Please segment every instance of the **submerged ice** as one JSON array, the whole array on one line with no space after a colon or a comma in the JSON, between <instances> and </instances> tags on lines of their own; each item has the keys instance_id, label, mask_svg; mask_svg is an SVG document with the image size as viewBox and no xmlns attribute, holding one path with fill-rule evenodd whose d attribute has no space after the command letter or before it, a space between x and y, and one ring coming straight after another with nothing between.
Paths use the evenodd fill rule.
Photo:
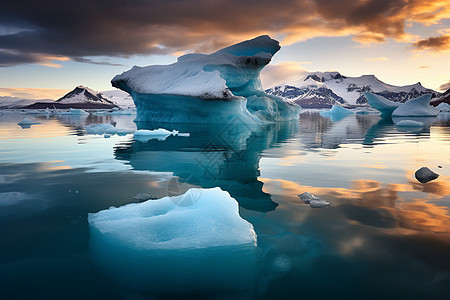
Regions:
<instances>
[{"instance_id":1,"label":"submerged ice","mask_svg":"<svg viewBox=\"0 0 450 300\"><path fill-rule=\"evenodd\" d=\"M280 48L279 43L268 36L261 36L254 39L230 46L209 55L203 54L189 54L179 57L176 63L169 65L155 65L144 67L135 66L130 70L116 76L112 80L112 85L129 93L132 97L137 109L137 121L179 122L188 123L262 123L297 119L299 114L299 106L287 102L282 98L264 93L259 75L261 70L270 62L272 57Z\"/></svg>"},{"instance_id":2,"label":"submerged ice","mask_svg":"<svg viewBox=\"0 0 450 300\"><path fill-rule=\"evenodd\" d=\"M90 231L90 245L96 265L105 276L129 290L139 292L149 291L161 294L171 294L176 293L187 294L210 289L216 291L248 288L255 274L255 265L256 235L252 225L240 217L236 200L220 188L198 189L192 188L182 195L126 205L118 208L113 207L96 213L89 214L88 219Z\"/></svg>"}]
</instances>

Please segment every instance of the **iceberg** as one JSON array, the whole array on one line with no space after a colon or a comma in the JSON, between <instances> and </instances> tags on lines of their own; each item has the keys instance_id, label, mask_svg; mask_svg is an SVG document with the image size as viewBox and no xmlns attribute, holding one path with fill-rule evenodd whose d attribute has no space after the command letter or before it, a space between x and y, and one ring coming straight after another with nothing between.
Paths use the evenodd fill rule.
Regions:
<instances>
[{"instance_id":1,"label":"iceberg","mask_svg":"<svg viewBox=\"0 0 450 300\"><path fill-rule=\"evenodd\" d=\"M346 115L353 114L353 112L338 105L333 105L331 109L329 110L320 112L320 115L323 116L327 117L329 116Z\"/></svg>"},{"instance_id":2,"label":"iceberg","mask_svg":"<svg viewBox=\"0 0 450 300\"><path fill-rule=\"evenodd\" d=\"M28 118L25 118L23 119L17 124L23 127L28 128L32 125L37 124L39 124L39 122L33 121Z\"/></svg>"},{"instance_id":3,"label":"iceberg","mask_svg":"<svg viewBox=\"0 0 450 300\"><path fill-rule=\"evenodd\" d=\"M88 218L90 234L90 246L95 265L104 276L131 292L149 292L157 294L194 294L221 291L240 290L248 288L254 280L256 272L256 248L257 238L252 225L240 217L237 202L230 195L219 188L205 189L192 188L182 195L126 205L118 208L113 207L96 213L89 213Z\"/></svg>"},{"instance_id":4,"label":"iceberg","mask_svg":"<svg viewBox=\"0 0 450 300\"><path fill-rule=\"evenodd\" d=\"M382 96L372 93L368 92L364 92L364 96L365 96L368 102L372 107L381 112L381 114L386 115L391 115L393 111L399 107L402 103L399 103L391 101Z\"/></svg>"},{"instance_id":5,"label":"iceberg","mask_svg":"<svg viewBox=\"0 0 450 300\"><path fill-rule=\"evenodd\" d=\"M170 65L155 65L144 67L135 66L128 71L114 77L111 82L113 86L129 93L132 97L137 109L136 121L168 122L175 123L206 123L227 124L231 123L250 124L260 124L299 119L300 106L288 102L280 97L267 94L263 89L259 75L261 70L270 62L272 57L280 48L279 43L268 36L261 36L254 39L242 42L223 49L209 55L203 54L189 54L179 57L177 62Z\"/></svg>"},{"instance_id":6,"label":"iceberg","mask_svg":"<svg viewBox=\"0 0 450 300\"><path fill-rule=\"evenodd\" d=\"M425 94L425 95L412 99L401 105L393 111L392 116L395 117L403 117L410 116L423 117L436 116L439 114L439 110L435 108L430 105L431 94Z\"/></svg>"},{"instance_id":7,"label":"iceberg","mask_svg":"<svg viewBox=\"0 0 450 300\"><path fill-rule=\"evenodd\" d=\"M141 129L134 132L134 135L135 139L140 141L141 142L147 142L152 139L159 139L157 140L162 141L164 140L171 135L177 135L179 131L175 130L170 131L162 128L157 128L159 129L151 130Z\"/></svg>"}]
</instances>

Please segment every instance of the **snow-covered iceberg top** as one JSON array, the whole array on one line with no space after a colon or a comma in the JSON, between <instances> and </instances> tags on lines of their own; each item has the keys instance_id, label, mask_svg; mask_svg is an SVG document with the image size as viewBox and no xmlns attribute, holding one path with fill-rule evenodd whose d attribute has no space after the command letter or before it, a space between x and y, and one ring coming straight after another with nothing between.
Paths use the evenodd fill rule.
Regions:
<instances>
[{"instance_id":1,"label":"snow-covered iceberg top","mask_svg":"<svg viewBox=\"0 0 450 300\"><path fill-rule=\"evenodd\" d=\"M165 197L158 200L149 200L142 203L130 204L117 208L113 207L96 213L89 213L88 218L92 238L109 245L111 252L114 247L137 249L172 249L203 248L247 244L256 245L256 235L252 225L240 217L238 209L238 203L226 192L217 187L210 189L190 189L183 195L171 197Z\"/></svg>"},{"instance_id":2,"label":"snow-covered iceberg top","mask_svg":"<svg viewBox=\"0 0 450 300\"><path fill-rule=\"evenodd\" d=\"M149 94L162 94L179 95L199 97L208 99L213 98L222 99L231 97L229 89L240 86L254 78L253 72L249 72L252 68L256 72L270 62L272 55L280 49L278 42L267 36L263 36L228 47L209 55L203 54L189 54L179 57L177 62L170 65L155 65L144 67L135 66L130 70L116 76L112 80L112 85L121 88L123 82L135 92ZM239 76L234 79L226 73Z\"/></svg>"},{"instance_id":3,"label":"snow-covered iceberg top","mask_svg":"<svg viewBox=\"0 0 450 300\"><path fill-rule=\"evenodd\" d=\"M198 123L229 123L238 116L240 123L252 123L290 120L298 118L299 109L297 105L288 103L281 98L266 94L263 89L259 75L262 68L270 62L272 57L280 48L278 41L272 39L268 36L261 36L254 39L242 42L223 49L211 54L189 54L179 57L177 62L169 65L155 65L144 67L135 66L130 70L114 77L111 82L113 86L130 93L137 108L137 121L152 121Z\"/></svg>"}]
</instances>

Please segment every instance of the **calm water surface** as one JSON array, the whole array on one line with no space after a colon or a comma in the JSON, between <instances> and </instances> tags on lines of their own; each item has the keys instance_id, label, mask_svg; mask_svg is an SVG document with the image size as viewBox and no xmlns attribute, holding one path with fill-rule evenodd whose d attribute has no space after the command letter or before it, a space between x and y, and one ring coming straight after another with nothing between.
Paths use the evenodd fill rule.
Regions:
<instances>
[{"instance_id":1,"label":"calm water surface","mask_svg":"<svg viewBox=\"0 0 450 300\"><path fill-rule=\"evenodd\" d=\"M422 129L397 127L393 121L380 119L377 115L357 114L342 118L323 118L318 113L305 111L299 121L261 127L241 125L135 124L132 116L109 115L69 116L30 116L41 123L24 129L16 124L26 115L3 112L0 121L0 299L165 299L169 298L222 299L298 299L304 297L320 299L449 299L450 288L450 114L441 113L437 118L421 119L426 125ZM159 198L181 194L193 187L211 188L217 186L231 194L239 203L241 216L254 225L258 241L257 252L252 254L240 249L213 251L207 267L195 267L185 260L159 262L148 272L165 279L136 286L139 274L131 278L122 275L134 273L122 266L122 272L105 272L92 254L87 214L137 201L132 197L143 192ZM137 129L154 129L159 127L191 133L189 137L171 136L164 140L136 141L130 133ZM115 122L124 134L108 137L87 134L85 127L90 124ZM331 203L330 208L314 209L302 202L297 195L310 191ZM441 175L436 180L422 185L414 177L414 171L425 165ZM237 268L223 268L220 262L231 257Z\"/></svg>"}]
</instances>

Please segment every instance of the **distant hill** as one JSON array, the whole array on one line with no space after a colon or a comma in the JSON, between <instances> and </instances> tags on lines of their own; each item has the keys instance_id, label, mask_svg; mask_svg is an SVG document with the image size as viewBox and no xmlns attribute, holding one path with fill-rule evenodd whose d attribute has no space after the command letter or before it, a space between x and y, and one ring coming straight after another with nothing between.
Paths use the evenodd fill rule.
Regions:
<instances>
[{"instance_id":1,"label":"distant hill","mask_svg":"<svg viewBox=\"0 0 450 300\"><path fill-rule=\"evenodd\" d=\"M362 92L372 92L383 96L395 102L405 102L410 99L415 98L427 93L432 93L434 98L440 96L440 93L422 86L420 82L412 85L400 86L396 86L385 83L380 80L373 75L363 75L359 77L349 77L342 75L338 72L312 72L290 85L279 85L266 90L267 93L283 97L304 107L328 107L334 104L338 104L343 106L366 105L367 101Z\"/></svg>"},{"instance_id":2,"label":"distant hill","mask_svg":"<svg viewBox=\"0 0 450 300\"><path fill-rule=\"evenodd\" d=\"M0 109L19 109L34 103L39 100L28 99L24 99L16 97L4 96L0 96ZM48 99L45 99L41 100L38 101L54 101L49 99Z\"/></svg>"},{"instance_id":3,"label":"distant hill","mask_svg":"<svg viewBox=\"0 0 450 300\"><path fill-rule=\"evenodd\" d=\"M88 109L106 109L118 106L111 101L104 97L105 96L101 93L93 90L87 87L80 85L73 90L62 97L55 101L47 102L42 102L40 101L30 105L24 107L22 108L29 109L41 109L50 108L65 109L69 108Z\"/></svg>"}]
</instances>

